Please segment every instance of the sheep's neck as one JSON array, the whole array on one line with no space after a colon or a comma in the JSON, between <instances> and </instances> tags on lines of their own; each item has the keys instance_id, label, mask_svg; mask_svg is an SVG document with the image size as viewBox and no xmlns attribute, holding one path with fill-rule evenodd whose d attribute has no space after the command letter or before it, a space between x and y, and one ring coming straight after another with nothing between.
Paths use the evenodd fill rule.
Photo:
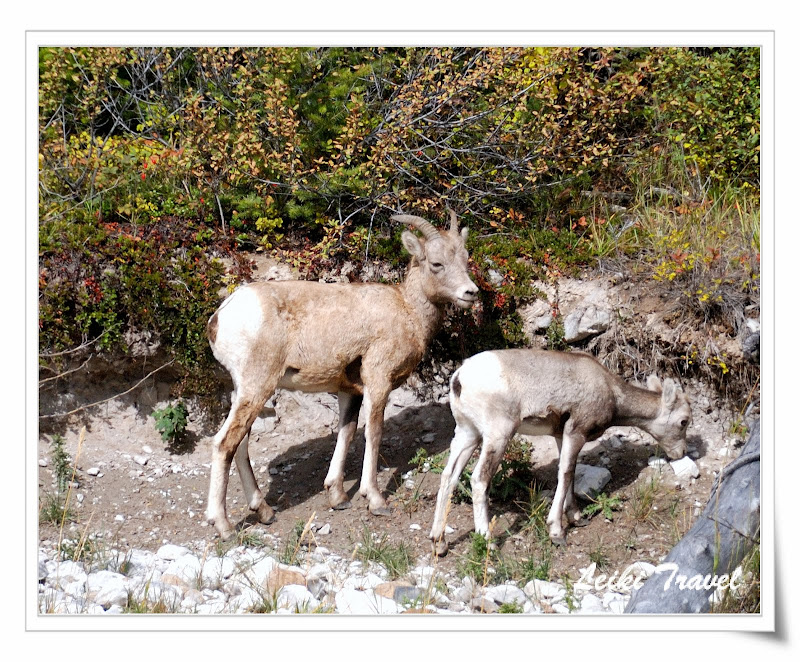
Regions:
<instances>
[{"instance_id":1,"label":"sheep's neck","mask_svg":"<svg viewBox=\"0 0 800 662\"><path fill-rule=\"evenodd\" d=\"M442 319L444 304L437 304L433 302L425 290L424 275L421 268L414 262L409 268L404 283L400 285L400 289L407 306L419 321L419 327L421 331L421 338L426 346L437 330Z\"/></svg>"},{"instance_id":2,"label":"sheep's neck","mask_svg":"<svg viewBox=\"0 0 800 662\"><path fill-rule=\"evenodd\" d=\"M620 379L614 387L616 402L616 413L613 424L623 426L634 426L649 431L650 423L659 415L661 404L661 394L657 392L630 385Z\"/></svg>"}]
</instances>

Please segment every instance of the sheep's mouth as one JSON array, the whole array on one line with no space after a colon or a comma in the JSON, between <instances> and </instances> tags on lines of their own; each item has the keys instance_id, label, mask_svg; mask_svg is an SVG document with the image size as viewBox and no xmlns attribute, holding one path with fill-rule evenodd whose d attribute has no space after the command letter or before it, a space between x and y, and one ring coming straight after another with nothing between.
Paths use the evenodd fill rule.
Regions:
<instances>
[{"instance_id":1,"label":"sheep's mouth","mask_svg":"<svg viewBox=\"0 0 800 662\"><path fill-rule=\"evenodd\" d=\"M464 297L460 297L455 300L456 305L462 308L466 309L472 307L477 301L477 297L469 298Z\"/></svg>"}]
</instances>

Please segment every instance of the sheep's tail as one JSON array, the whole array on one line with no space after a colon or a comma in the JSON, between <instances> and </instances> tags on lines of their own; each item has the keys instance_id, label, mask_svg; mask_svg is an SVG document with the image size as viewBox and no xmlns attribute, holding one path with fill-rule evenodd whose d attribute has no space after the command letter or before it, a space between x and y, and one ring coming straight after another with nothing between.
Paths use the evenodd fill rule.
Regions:
<instances>
[{"instance_id":1,"label":"sheep's tail","mask_svg":"<svg viewBox=\"0 0 800 662\"><path fill-rule=\"evenodd\" d=\"M456 371L451 379L450 389L451 397L455 399L459 398L461 394L462 386L458 374L460 369Z\"/></svg>"}]
</instances>

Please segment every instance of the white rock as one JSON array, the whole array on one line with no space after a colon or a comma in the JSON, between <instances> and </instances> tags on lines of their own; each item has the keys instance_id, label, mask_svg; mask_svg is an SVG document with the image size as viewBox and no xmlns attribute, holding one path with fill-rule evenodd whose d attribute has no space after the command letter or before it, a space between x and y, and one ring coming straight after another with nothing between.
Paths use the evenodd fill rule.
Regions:
<instances>
[{"instance_id":1,"label":"white rock","mask_svg":"<svg viewBox=\"0 0 800 662\"><path fill-rule=\"evenodd\" d=\"M166 544L159 548L156 554L159 558L167 560L175 560L182 556L189 554L191 552L188 548L176 545Z\"/></svg>"},{"instance_id":2,"label":"white rock","mask_svg":"<svg viewBox=\"0 0 800 662\"><path fill-rule=\"evenodd\" d=\"M515 603L523 607L529 602L528 598L523 590L515 586L507 585L498 585L486 589L484 593L485 597L499 604L508 604Z\"/></svg>"},{"instance_id":3,"label":"white rock","mask_svg":"<svg viewBox=\"0 0 800 662\"><path fill-rule=\"evenodd\" d=\"M630 565L632 577L638 575L644 578L649 578L656 570L656 566L650 563L642 561L638 561Z\"/></svg>"},{"instance_id":4,"label":"white rock","mask_svg":"<svg viewBox=\"0 0 800 662\"><path fill-rule=\"evenodd\" d=\"M319 607L320 602L306 587L298 585L285 585L280 590L277 596L277 602L278 608L285 608L292 611L309 612Z\"/></svg>"},{"instance_id":5,"label":"white rock","mask_svg":"<svg viewBox=\"0 0 800 662\"><path fill-rule=\"evenodd\" d=\"M83 564L67 560L67 561L48 563L48 568L49 574L54 575L59 580L63 582L73 582L78 581L85 582L87 578L87 574L84 569Z\"/></svg>"},{"instance_id":6,"label":"white rock","mask_svg":"<svg viewBox=\"0 0 800 662\"><path fill-rule=\"evenodd\" d=\"M191 554L186 554L171 562L164 572L165 575L174 575L190 585L194 585L202 575L202 569L201 564L198 558Z\"/></svg>"},{"instance_id":7,"label":"white rock","mask_svg":"<svg viewBox=\"0 0 800 662\"><path fill-rule=\"evenodd\" d=\"M557 583L537 579L533 579L525 585L523 591L529 597L536 600L547 599L562 599L566 594L565 587Z\"/></svg>"},{"instance_id":8,"label":"white rock","mask_svg":"<svg viewBox=\"0 0 800 662\"><path fill-rule=\"evenodd\" d=\"M128 581L126 577L120 574L104 570L87 575L88 596L96 603L107 609L112 605L126 606L128 601Z\"/></svg>"},{"instance_id":9,"label":"white rock","mask_svg":"<svg viewBox=\"0 0 800 662\"><path fill-rule=\"evenodd\" d=\"M659 457L653 456L648 459L648 466L652 468L656 468L661 469L667 465L667 461Z\"/></svg>"},{"instance_id":10,"label":"white rock","mask_svg":"<svg viewBox=\"0 0 800 662\"><path fill-rule=\"evenodd\" d=\"M86 472L88 475L93 476L98 476L100 473L100 469L97 467L90 467Z\"/></svg>"},{"instance_id":11,"label":"white rock","mask_svg":"<svg viewBox=\"0 0 800 662\"><path fill-rule=\"evenodd\" d=\"M373 589L383 582L382 578L376 574L371 572L363 576L352 576L345 579L343 583L343 588L351 588L359 590Z\"/></svg>"},{"instance_id":12,"label":"white rock","mask_svg":"<svg viewBox=\"0 0 800 662\"><path fill-rule=\"evenodd\" d=\"M581 601L580 608L580 613L601 613L605 611L602 601L600 598L593 594L587 593Z\"/></svg>"},{"instance_id":13,"label":"white rock","mask_svg":"<svg viewBox=\"0 0 800 662\"><path fill-rule=\"evenodd\" d=\"M246 571L245 575L257 586L264 586L269 575L278 564L276 560L270 557L266 557L254 565Z\"/></svg>"},{"instance_id":14,"label":"white rock","mask_svg":"<svg viewBox=\"0 0 800 662\"><path fill-rule=\"evenodd\" d=\"M670 463L676 475L680 477L686 477L695 478L699 477L700 473L699 469L694 461L689 457L684 457L678 460L675 460Z\"/></svg>"},{"instance_id":15,"label":"white rock","mask_svg":"<svg viewBox=\"0 0 800 662\"><path fill-rule=\"evenodd\" d=\"M361 615L380 614L396 614L401 612L401 608L395 601L375 594L372 590L362 591L352 588L343 588L336 594L335 601L337 612L341 614Z\"/></svg>"},{"instance_id":16,"label":"white rock","mask_svg":"<svg viewBox=\"0 0 800 662\"><path fill-rule=\"evenodd\" d=\"M225 557L214 557L216 558L207 559L202 568L202 575L203 583L215 584L220 582L224 579L229 578L233 573L236 567L234 562L231 558Z\"/></svg>"}]
</instances>

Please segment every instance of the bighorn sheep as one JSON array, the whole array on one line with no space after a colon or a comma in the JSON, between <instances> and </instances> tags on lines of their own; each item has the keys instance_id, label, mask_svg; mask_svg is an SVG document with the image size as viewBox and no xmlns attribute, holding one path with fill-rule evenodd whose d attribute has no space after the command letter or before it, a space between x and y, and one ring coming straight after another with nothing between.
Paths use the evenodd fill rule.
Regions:
<instances>
[{"instance_id":1,"label":"bighorn sheep","mask_svg":"<svg viewBox=\"0 0 800 662\"><path fill-rule=\"evenodd\" d=\"M233 529L227 517L225 501L230 466L234 457L249 507L264 524L273 520L274 512L259 489L248 456L248 438L251 425L276 388L314 392L337 392L339 405L338 435L331 464L324 482L332 508L342 509L351 506L342 483L346 454L357 427L359 411L363 400L366 416L366 445L359 493L368 498L370 512L379 516L390 513L377 484L377 463L385 408L390 392L404 382L418 364L438 326L448 302L467 309L477 300L477 288L468 275L467 228L459 229L455 213L450 211L450 230L437 230L430 222L416 216L396 215L391 220L419 229L424 239L407 230L402 233L402 242L412 257L404 283L397 285L370 283L325 284L307 281L263 282L247 284L228 297L210 319L206 330L215 358L230 372L234 386L231 411L213 441L211 474L206 517L224 540L231 537Z\"/></svg>"},{"instance_id":2,"label":"bighorn sheep","mask_svg":"<svg viewBox=\"0 0 800 662\"><path fill-rule=\"evenodd\" d=\"M609 371L590 355L577 352L567 353L526 349L512 349L484 352L467 359L451 378L450 403L456 426L448 461L442 475L431 533L435 554L442 555L448 550L444 532L446 514L452 492L464 467L481 441L482 447L471 480L475 530L489 536L487 489L513 433L554 436L559 449L558 484L547 520L551 541L565 545L562 511L571 525L583 523L572 486L578 454L585 443L599 437L607 428L617 425L639 427L652 435L670 458L677 459L685 454L687 429L691 421L690 405L679 384L668 378L662 383L652 375L648 380L648 390L631 385Z\"/></svg>"}]
</instances>

